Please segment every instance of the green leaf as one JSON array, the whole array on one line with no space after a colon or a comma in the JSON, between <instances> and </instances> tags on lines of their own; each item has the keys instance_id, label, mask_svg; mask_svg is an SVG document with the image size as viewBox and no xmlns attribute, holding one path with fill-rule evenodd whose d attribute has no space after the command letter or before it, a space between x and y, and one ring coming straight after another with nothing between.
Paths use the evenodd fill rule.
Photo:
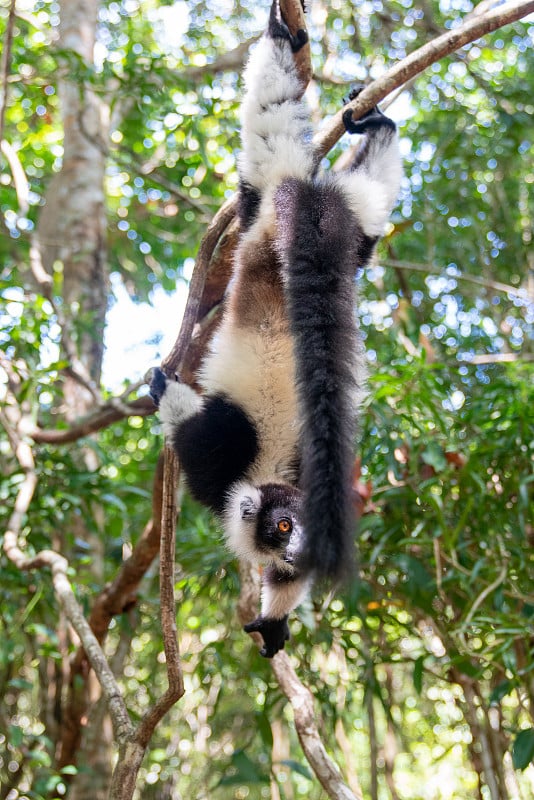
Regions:
<instances>
[{"instance_id":1,"label":"green leaf","mask_svg":"<svg viewBox=\"0 0 534 800\"><path fill-rule=\"evenodd\" d=\"M21 746L24 740L24 735L22 730L19 726L15 725L11 725L9 729L9 741L12 746L18 748Z\"/></svg>"},{"instance_id":2,"label":"green leaf","mask_svg":"<svg viewBox=\"0 0 534 800\"><path fill-rule=\"evenodd\" d=\"M273 736L270 721L267 714L260 712L255 715L256 722L262 741L266 747L270 750L273 744Z\"/></svg>"},{"instance_id":3,"label":"green leaf","mask_svg":"<svg viewBox=\"0 0 534 800\"><path fill-rule=\"evenodd\" d=\"M517 736L512 747L512 754L513 764L516 769L524 770L534 758L534 728L529 728L521 731Z\"/></svg>"},{"instance_id":4,"label":"green leaf","mask_svg":"<svg viewBox=\"0 0 534 800\"><path fill-rule=\"evenodd\" d=\"M298 774L310 780L313 780L313 777L309 770L306 766L295 761L290 759L285 759L277 762L287 767Z\"/></svg>"},{"instance_id":5,"label":"green leaf","mask_svg":"<svg viewBox=\"0 0 534 800\"><path fill-rule=\"evenodd\" d=\"M222 778L219 785L233 785L241 783L250 783L254 784L261 783L269 783L269 776L262 772L252 760L248 757L244 751L240 750L234 752L231 758L231 763L235 770L232 774Z\"/></svg>"},{"instance_id":6,"label":"green leaf","mask_svg":"<svg viewBox=\"0 0 534 800\"><path fill-rule=\"evenodd\" d=\"M421 456L423 462L434 468L437 473L445 469L447 465L447 461L441 446L435 442L430 442L422 453Z\"/></svg>"},{"instance_id":7,"label":"green leaf","mask_svg":"<svg viewBox=\"0 0 534 800\"><path fill-rule=\"evenodd\" d=\"M420 695L422 691L423 676L424 662L426 657L427 656L423 655L418 657L414 663L413 676L413 682L416 693Z\"/></svg>"},{"instance_id":8,"label":"green leaf","mask_svg":"<svg viewBox=\"0 0 534 800\"><path fill-rule=\"evenodd\" d=\"M491 693L489 698L490 704L494 706L499 704L503 698L509 694L515 686L514 682L510 680L504 680L494 687Z\"/></svg>"}]
</instances>

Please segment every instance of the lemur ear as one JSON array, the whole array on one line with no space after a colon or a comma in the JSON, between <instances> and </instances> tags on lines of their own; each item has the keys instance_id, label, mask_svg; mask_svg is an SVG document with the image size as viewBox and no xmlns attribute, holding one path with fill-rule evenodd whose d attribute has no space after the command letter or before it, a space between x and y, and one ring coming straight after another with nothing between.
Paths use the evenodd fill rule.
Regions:
<instances>
[{"instance_id":1,"label":"lemur ear","mask_svg":"<svg viewBox=\"0 0 534 800\"><path fill-rule=\"evenodd\" d=\"M259 500L254 500L251 496L246 496L241 500L240 505L240 509L241 519L244 520L250 519L254 517L258 514L260 507Z\"/></svg>"}]
</instances>

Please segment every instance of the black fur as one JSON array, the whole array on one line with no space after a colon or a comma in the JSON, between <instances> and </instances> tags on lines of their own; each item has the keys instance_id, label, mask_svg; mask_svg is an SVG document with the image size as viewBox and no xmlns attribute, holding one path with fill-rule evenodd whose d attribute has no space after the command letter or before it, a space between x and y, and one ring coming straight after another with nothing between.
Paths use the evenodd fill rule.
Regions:
<instances>
[{"instance_id":1,"label":"black fur","mask_svg":"<svg viewBox=\"0 0 534 800\"><path fill-rule=\"evenodd\" d=\"M268 34L273 38L282 38L289 41L291 48L294 53L298 52L308 41L308 35L306 30L300 29L293 35L284 21L281 16L280 10L278 2L272 2L268 27Z\"/></svg>"},{"instance_id":2,"label":"black fur","mask_svg":"<svg viewBox=\"0 0 534 800\"><path fill-rule=\"evenodd\" d=\"M282 257L287 267L287 287L288 307L295 344L299 398L303 414L301 489L303 493L303 521L306 539L299 565L302 570L311 570L336 581L349 573L353 559L354 512L351 496L351 480L355 426L351 398L354 382L352 359L356 342L354 315L354 273L360 248L367 253L368 238L364 236L339 191L332 188L287 178L276 192L275 199Z\"/></svg>"},{"instance_id":3,"label":"black fur","mask_svg":"<svg viewBox=\"0 0 534 800\"><path fill-rule=\"evenodd\" d=\"M188 485L192 495L200 502L218 513L222 513L229 488L242 477L258 455L258 437L254 425L243 410L222 396L207 397L202 410L177 428L174 434L173 443L187 478Z\"/></svg>"},{"instance_id":4,"label":"black fur","mask_svg":"<svg viewBox=\"0 0 534 800\"><path fill-rule=\"evenodd\" d=\"M165 391L168 379L164 372L159 368L154 368L152 371L149 393L157 408Z\"/></svg>"},{"instance_id":5,"label":"black fur","mask_svg":"<svg viewBox=\"0 0 534 800\"><path fill-rule=\"evenodd\" d=\"M353 120L352 113L352 109L348 109L343 112L342 118L344 126L347 132L353 134L362 134L375 128L387 128L393 132L396 130L395 122L385 115L376 107L356 121Z\"/></svg>"},{"instance_id":6,"label":"black fur","mask_svg":"<svg viewBox=\"0 0 534 800\"><path fill-rule=\"evenodd\" d=\"M356 263L358 268L363 268L368 264L372 256L379 237L371 237L362 233L361 239L358 240L357 245L357 259Z\"/></svg>"},{"instance_id":7,"label":"black fur","mask_svg":"<svg viewBox=\"0 0 534 800\"><path fill-rule=\"evenodd\" d=\"M290 633L288 623L288 614L278 620L265 618L260 615L253 622L244 625L244 631L248 633L255 632L260 633L264 641L264 645L259 654L267 658L272 658L278 651L283 649L286 641L290 639Z\"/></svg>"},{"instance_id":8,"label":"black fur","mask_svg":"<svg viewBox=\"0 0 534 800\"><path fill-rule=\"evenodd\" d=\"M283 535L277 528L278 522L283 518L289 519L293 527L301 525L301 495L299 491L287 485L271 484L264 484L261 488L262 502L260 510L257 516L257 522L255 536L255 544L259 552L267 554L272 553L278 554L289 563L293 563L293 558L287 548L290 544L291 532Z\"/></svg>"},{"instance_id":9,"label":"black fur","mask_svg":"<svg viewBox=\"0 0 534 800\"><path fill-rule=\"evenodd\" d=\"M241 226L243 230L247 230L252 225L256 218L258 213L261 201L261 195L258 189L252 186L244 181L240 180L239 184L238 201L238 215Z\"/></svg>"}]
</instances>

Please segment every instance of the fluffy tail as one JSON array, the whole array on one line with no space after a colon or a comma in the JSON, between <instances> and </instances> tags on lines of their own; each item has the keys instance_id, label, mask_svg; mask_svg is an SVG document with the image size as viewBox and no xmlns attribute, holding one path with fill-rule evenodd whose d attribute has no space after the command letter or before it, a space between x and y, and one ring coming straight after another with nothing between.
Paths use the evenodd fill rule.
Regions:
<instances>
[{"instance_id":1,"label":"fluffy tail","mask_svg":"<svg viewBox=\"0 0 534 800\"><path fill-rule=\"evenodd\" d=\"M357 384L356 365L361 358L354 317L354 280L355 260L362 235L340 192L332 186L314 184L291 178L282 183L275 195L279 249L284 266L291 328L294 335L299 401L303 418L301 487L304 497L304 525L307 538L300 567L337 582L349 573L353 562L354 511L351 491Z\"/></svg>"}]
</instances>

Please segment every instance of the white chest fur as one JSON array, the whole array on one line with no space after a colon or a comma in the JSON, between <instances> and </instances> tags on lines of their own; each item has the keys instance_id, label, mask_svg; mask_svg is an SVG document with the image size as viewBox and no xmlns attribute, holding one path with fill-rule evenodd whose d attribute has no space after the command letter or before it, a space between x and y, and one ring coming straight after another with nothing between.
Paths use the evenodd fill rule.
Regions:
<instances>
[{"instance_id":1,"label":"white chest fur","mask_svg":"<svg viewBox=\"0 0 534 800\"><path fill-rule=\"evenodd\" d=\"M294 481L295 477L292 473L292 463L295 459L299 428L295 382L295 369L292 343L285 320L278 317L266 322L256 329L239 327L229 320L224 320L211 345L210 352L203 365L199 381L208 394L222 393L243 408L255 424L259 437L260 453L251 472L245 477L256 484L272 481Z\"/></svg>"}]
</instances>

